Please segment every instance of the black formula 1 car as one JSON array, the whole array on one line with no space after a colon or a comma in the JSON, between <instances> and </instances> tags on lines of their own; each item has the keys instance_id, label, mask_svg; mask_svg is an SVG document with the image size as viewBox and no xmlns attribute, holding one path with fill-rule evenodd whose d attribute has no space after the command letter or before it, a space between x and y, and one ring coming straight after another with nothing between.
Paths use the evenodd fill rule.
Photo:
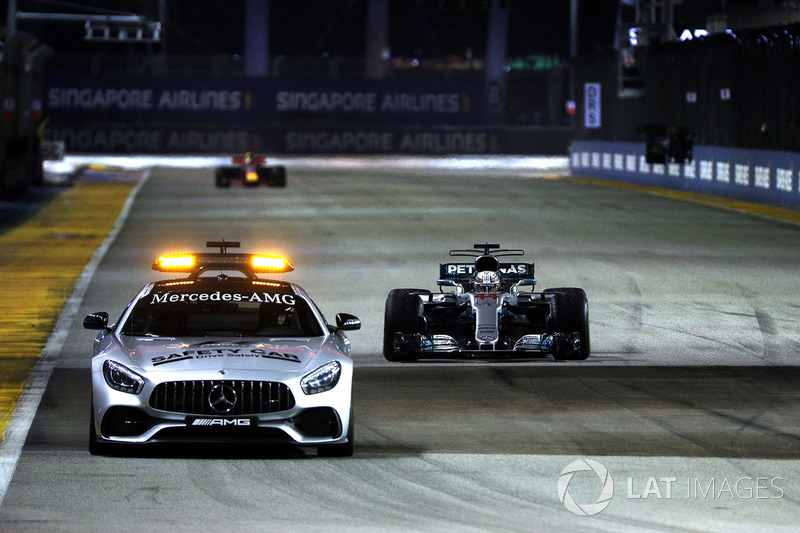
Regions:
<instances>
[{"instance_id":1,"label":"black formula 1 car","mask_svg":"<svg viewBox=\"0 0 800 533\"><path fill-rule=\"evenodd\" d=\"M266 165L266 158L262 156L255 156L249 152L243 157L235 155L232 159L232 165L216 167L215 172L215 183L217 187L228 187L232 185L242 185L254 187L260 185L265 185L269 187L286 187L286 168L282 165Z\"/></svg>"},{"instance_id":2,"label":"black formula 1 car","mask_svg":"<svg viewBox=\"0 0 800 533\"><path fill-rule=\"evenodd\" d=\"M450 256L474 257L474 263L441 263L438 286L449 291L437 293L422 289L394 289L389 292L385 306L383 353L388 361L412 361L422 358L473 358L541 356L551 354L558 360L585 360L590 353L588 301L582 288L551 288L535 293L534 264L521 262L500 263L499 256L523 256L525 251L516 249L501 249L499 244L474 244L473 249L450 250Z\"/></svg>"}]
</instances>

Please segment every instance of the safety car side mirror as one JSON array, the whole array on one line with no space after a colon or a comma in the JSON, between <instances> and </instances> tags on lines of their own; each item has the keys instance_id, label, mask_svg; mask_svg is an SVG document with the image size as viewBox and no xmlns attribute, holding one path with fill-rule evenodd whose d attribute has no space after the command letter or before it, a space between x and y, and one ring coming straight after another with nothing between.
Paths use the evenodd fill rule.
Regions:
<instances>
[{"instance_id":1,"label":"safety car side mirror","mask_svg":"<svg viewBox=\"0 0 800 533\"><path fill-rule=\"evenodd\" d=\"M345 313L340 313L336 315L336 324L337 330L343 330L348 331L357 330L361 328L361 322L359 318L353 315Z\"/></svg>"},{"instance_id":2,"label":"safety car side mirror","mask_svg":"<svg viewBox=\"0 0 800 533\"><path fill-rule=\"evenodd\" d=\"M83 321L83 325L84 329L96 330L100 330L108 328L108 321L109 317L108 313L104 312L96 312L89 315L85 317Z\"/></svg>"}]
</instances>

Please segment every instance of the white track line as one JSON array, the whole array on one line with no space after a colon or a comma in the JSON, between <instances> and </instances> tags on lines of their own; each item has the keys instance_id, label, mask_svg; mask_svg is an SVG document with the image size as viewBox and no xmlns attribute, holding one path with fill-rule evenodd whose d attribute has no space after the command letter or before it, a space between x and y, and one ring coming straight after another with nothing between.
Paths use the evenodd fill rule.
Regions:
<instances>
[{"instance_id":1,"label":"white track line","mask_svg":"<svg viewBox=\"0 0 800 533\"><path fill-rule=\"evenodd\" d=\"M145 171L142 177L129 195L111 231L92 257L79 277L45 346L40 357L27 381L15 408L0 444L0 506L1 506L15 470L28 433L47 385L51 376L73 321L79 310L86 292L95 272L107 251L116 239L140 190L149 178L149 171Z\"/></svg>"}]
</instances>

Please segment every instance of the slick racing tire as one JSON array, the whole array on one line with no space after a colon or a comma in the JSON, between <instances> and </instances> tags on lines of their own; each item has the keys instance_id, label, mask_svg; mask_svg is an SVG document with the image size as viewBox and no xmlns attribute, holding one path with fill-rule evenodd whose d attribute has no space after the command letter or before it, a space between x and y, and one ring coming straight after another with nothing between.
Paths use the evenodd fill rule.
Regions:
<instances>
[{"instance_id":1,"label":"slick racing tire","mask_svg":"<svg viewBox=\"0 0 800 533\"><path fill-rule=\"evenodd\" d=\"M259 181L270 187L286 187L286 168L282 165L276 165L278 166L260 168L258 171L259 177Z\"/></svg>"},{"instance_id":2,"label":"slick racing tire","mask_svg":"<svg viewBox=\"0 0 800 533\"><path fill-rule=\"evenodd\" d=\"M218 187L225 188L230 186L231 179L231 175L238 171L238 169L233 167L218 167L215 171L215 185Z\"/></svg>"},{"instance_id":3,"label":"slick racing tire","mask_svg":"<svg viewBox=\"0 0 800 533\"><path fill-rule=\"evenodd\" d=\"M400 333L413 334L422 333L423 304L418 294L430 294L430 291L422 289L392 289L386 298L385 310L383 352L385 358L389 361L396 362L417 360L419 355L415 352L405 352L394 350L394 333Z\"/></svg>"},{"instance_id":4,"label":"slick racing tire","mask_svg":"<svg viewBox=\"0 0 800 533\"><path fill-rule=\"evenodd\" d=\"M543 290L544 294L554 294L551 303L551 310L550 333L561 333L569 335L578 332L580 341L580 350L573 350L571 346L555 346L554 357L558 360L586 360L590 354L589 316L588 307L588 301L584 290L579 288L554 288Z\"/></svg>"},{"instance_id":5,"label":"slick racing tire","mask_svg":"<svg viewBox=\"0 0 800 533\"><path fill-rule=\"evenodd\" d=\"M286 175L286 169L284 165L280 165L273 168L273 178L275 187L286 187L287 180Z\"/></svg>"}]
</instances>

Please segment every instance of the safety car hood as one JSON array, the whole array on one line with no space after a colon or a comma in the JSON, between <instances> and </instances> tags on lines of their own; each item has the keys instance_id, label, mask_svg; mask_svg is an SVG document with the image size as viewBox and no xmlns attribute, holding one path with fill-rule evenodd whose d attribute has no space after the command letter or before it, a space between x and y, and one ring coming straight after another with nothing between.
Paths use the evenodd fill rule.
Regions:
<instances>
[{"instance_id":1,"label":"safety car hood","mask_svg":"<svg viewBox=\"0 0 800 533\"><path fill-rule=\"evenodd\" d=\"M270 339L216 339L203 338L178 340L172 339L137 337L122 337L122 343L134 360L145 370L163 370L168 371L183 370L194 371L213 370L273 371L290 372L304 370L325 344L325 337Z\"/></svg>"}]
</instances>

